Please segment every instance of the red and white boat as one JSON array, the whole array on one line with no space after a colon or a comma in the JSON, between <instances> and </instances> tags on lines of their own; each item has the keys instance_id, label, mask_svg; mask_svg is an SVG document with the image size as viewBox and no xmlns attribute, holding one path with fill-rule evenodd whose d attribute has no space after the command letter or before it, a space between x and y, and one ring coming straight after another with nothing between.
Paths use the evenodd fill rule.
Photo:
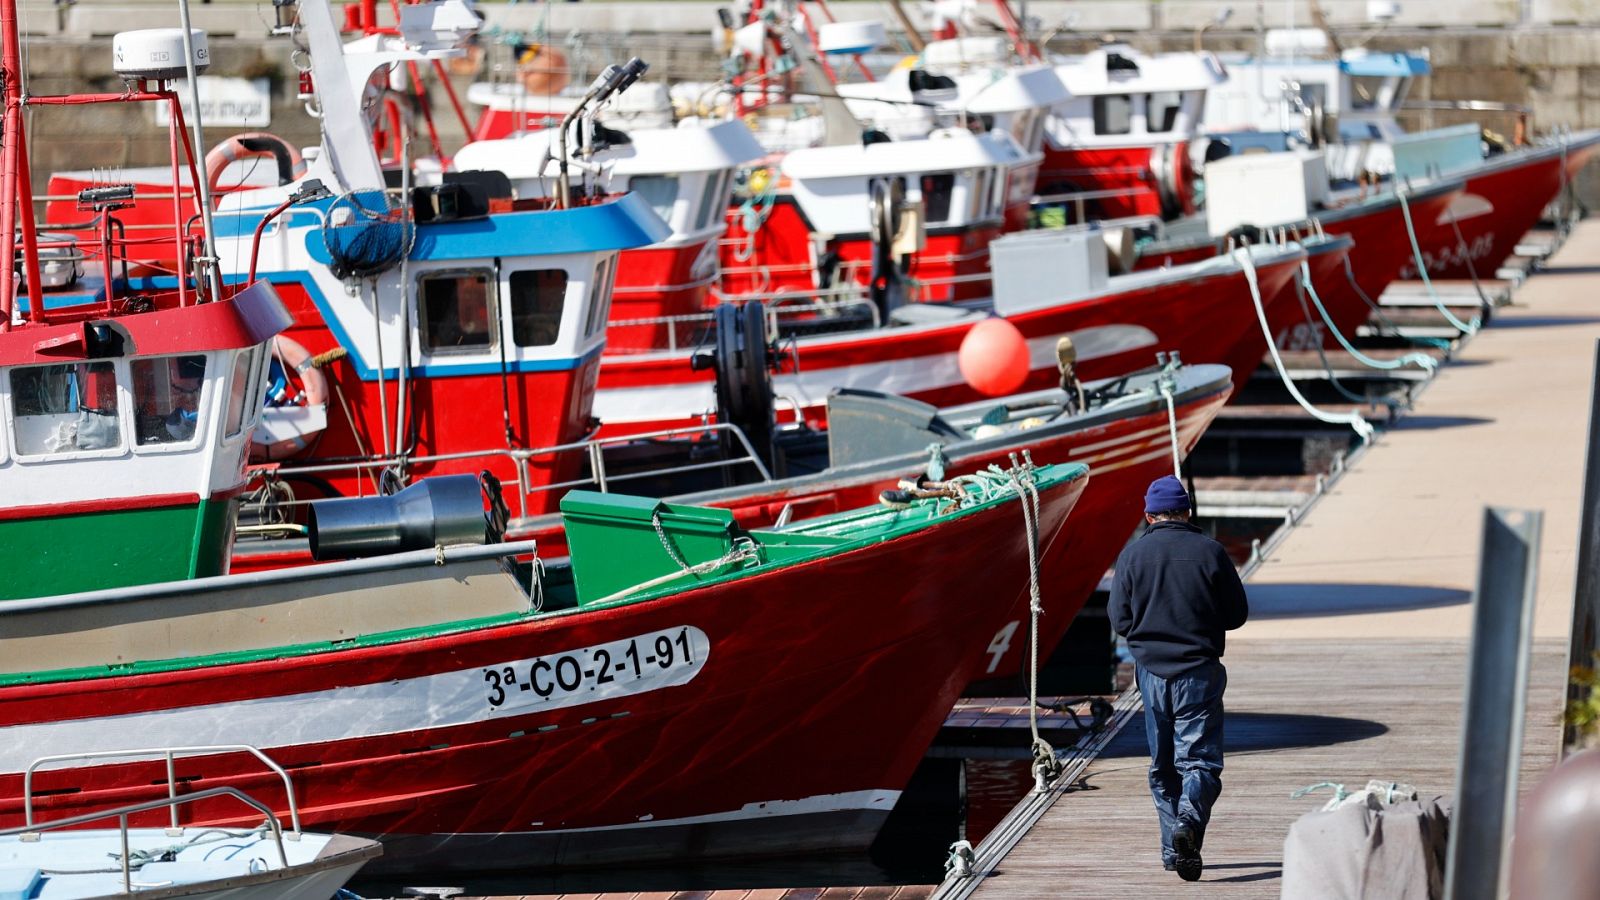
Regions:
<instances>
[{"instance_id":1,"label":"red and white boat","mask_svg":"<svg viewBox=\"0 0 1600 900\"><path fill-rule=\"evenodd\" d=\"M1056 107L1046 126L1045 159L1038 182L1040 195L1066 195L1074 211L1081 205L1088 218L1100 220L1149 215L1169 220L1196 211L1195 175L1190 148L1199 132L1206 92L1224 79L1224 69L1215 56L1205 53L1168 53L1148 55L1124 44L1105 46L1076 59L1058 64L1055 70L1072 98Z\"/></svg>"},{"instance_id":2,"label":"red and white boat","mask_svg":"<svg viewBox=\"0 0 1600 900\"><path fill-rule=\"evenodd\" d=\"M1139 245L1136 268L1147 269L1205 257L1225 251L1231 240L1226 234L1243 225L1265 233L1320 234L1354 240L1348 251L1348 272L1344 266L1314 281L1334 327L1348 338L1372 313L1371 305L1415 256L1405 236L1407 215L1417 222L1432 222L1444 215L1463 187L1460 181L1442 180L1405 191L1404 206L1400 194L1379 190L1329 193L1318 183L1316 192L1306 190L1306 171L1317 173L1315 152L1247 155L1212 164L1211 204L1207 211L1191 219L1162 226L1156 240ZM1316 346L1338 347L1335 336L1318 322L1305 323L1297 304L1285 304L1272 329L1280 349L1309 349Z\"/></svg>"},{"instance_id":3,"label":"red and white boat","mask_svg":"<svg viewBox=\"0 0 1600 900\"><path fill-rule=\"evenodd\" d=\"M836 387L890 391L940 406L982 399L958 371L957 353L971 326L993 312L1013 323L1028 341L1030 373L1021 388L1041 388L1056 381L1056 339L1067 334L1077 346L1079 375L1086 379L1110 378L1144 367L1157 351L1177 351L1186 362L1225 362L1237 359L1240 348L1259 340L1249 282L1237 260L1226 256L1147 272L1107 276L1105 240L1097 231L1058 230L1011 235L995 243L1001 256L1043 261L1049 272L1003 262L996 266L996 300L949 304L907 304L891 312L886 326L798 337L792 343L794 365L774 376L775 389L794 416L815 421L824 416L827 393ZM595 408L605 434L637 433L703 421L716 407L712 372L691 368L689 351L610 356L601 368ZM1306 252L1298 246L1251 248L1263 299L1269 301L1290 285Z\"/></svg>"},{"instance_id":4,"label":"red and white boat","mask_svg":"<svg viewBox=\"0 0 1600 900\"><path fill-rule=\"evenodd\" d=\"M667 346L671 337L664 319L700 313L710 305L710 292L718 277L719 242L727 231L726 214L737 168L766 155L742 122L724 122L595 134L580 125L581 139L574 139L570 176L580 193L633 193L645 200L671 231L665 239L643 247L621 250L617 259L606 346L609 353L630 352ZM468 143L453 158L456 171L504 172L516 200L552 199L554 178L561 178L556 130L549 129Z\"/></svg>"},{"instance_id":5,"label":"red and white boat","mask_svg":"<svg viewBox=\"0 0 1600 900\"><path fill-rule=\"evenodd\" d=\"M1429 277L1458 279L1491 277L1600 146L1600 131L1570 133L1558 131L1539 141L1529 143L1527 111L1496 104L1415 103L1408 100L1412 82L1432 70L1426 54L1376 52L1359 48L1332 53L1328 36L1316 28L1267 33L1268 56L1229 58L1227 84L1215 89L1216 102L1207 108L1208 128L1224 140L1243 142L1272 135L1303 145L1325 147L1329 175L1337 182L1352 183L1368 173L1414 185L1433 180L1461 180L1466 186L1444 210L1413 215L1413 230ZM1414 107L1470 110L1478 114L1514 113L1509 135L1495 135L1470 124L1408 133L1398 118ZM1401 278L1419 277L1415 258L1401 266Z\"/></svg>"}]
</instances>

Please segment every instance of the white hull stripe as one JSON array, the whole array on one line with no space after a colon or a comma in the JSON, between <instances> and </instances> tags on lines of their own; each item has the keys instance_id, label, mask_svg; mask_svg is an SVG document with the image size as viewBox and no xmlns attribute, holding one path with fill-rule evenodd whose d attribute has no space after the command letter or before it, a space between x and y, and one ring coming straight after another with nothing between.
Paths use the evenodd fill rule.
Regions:
<instances>
[{"instance_id":1,"label":"white hull stripe","mask_svg":"<svg viewBox=\"0 0 1600 900\"><path fill-rule=\"evenodd\" d=\"M0 731L0 772L17 773L42 756L126 749L131 741L147 747L226 744L247 744L264 749L358 739L470 724L506 715L574 707L606 699L638 695L690 682L703 668L711 647L705 633L694 626L682 626L589 647L408 679L240 701L113 716L13 726ZM658 638L671 645L673 663L664 667L656 652ZM611 662L610 681L601 681L598 662L603 656ZM635 657L627 652L631 642L637 657L639 676L634 676ZM684 644L689 647L689 663L682 662ZM507 668L516 680L506 679Z\"/></svg>"},{"instance_id":2,"label":"white hull stripe","mask_svg":"<svg viewBox=\"0 0 1600 900\"><path fill-rule=\"evenodd\" d=\"M537 832L543 834L620 831L647 827L651 828L680 826L842 812L862 810L880 810L886 813L891 810L901 795L900 791L877 789L820 795L794 800L779 800L749 803L737 810L671 819L655 819L648 814L641 816L636 823L568 829L554 829ZM529 823L536 827L541 823Z\"/></svg>"},{"instance_id":3,"label":"white hull stripe","mask_svg":"<svg viewBox=\"0 0 1600 900\"><path fill-rule=\"evenodd\" d=\"M955 354L938 354L781 374L773 378L775 394L809 408L823 406L829 393L836 387L864 389L903 394L944 388L964 384ZM715 410L714 382L700 381L640 387L600 389L594 402L595 414L603 422L616 424L693 418ZM1070 333L1081 362L1110 357L1144 348L1156 348L1159 338L1148 329L1137 325L1100 326ZM1056 335L1027 339L1032 369L1056 367Z\"/></svg>"}]
</instances>

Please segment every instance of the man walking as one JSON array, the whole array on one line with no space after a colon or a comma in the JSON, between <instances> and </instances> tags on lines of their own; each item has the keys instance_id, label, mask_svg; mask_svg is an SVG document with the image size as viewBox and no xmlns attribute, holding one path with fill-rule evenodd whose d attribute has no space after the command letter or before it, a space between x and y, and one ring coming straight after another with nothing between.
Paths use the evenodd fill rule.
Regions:
<instances>
[{"instance_id":1,"label":"man walking","mask_svg":"<svg viewBox=\"0 0 1600 900\"><path fill-rule=\"evenodd\" d=\"M1135 662L1151 759L1149 781L1160 824L1163 864L1187 882L1199 879L1202 869L1201 849L1212 806L1220 793L1223 762L1223 697L1227 674L1221 662L1226 631L1241 627L1247 619L1248 607L1243 586L1225 550L1190 523L1190 498L1178 478L1166 476L1151 483L1145 498L1147 531L1125 548L1116 564L1108 611L1115 632L1126 637Z\"/></svg>"}]
</instances>

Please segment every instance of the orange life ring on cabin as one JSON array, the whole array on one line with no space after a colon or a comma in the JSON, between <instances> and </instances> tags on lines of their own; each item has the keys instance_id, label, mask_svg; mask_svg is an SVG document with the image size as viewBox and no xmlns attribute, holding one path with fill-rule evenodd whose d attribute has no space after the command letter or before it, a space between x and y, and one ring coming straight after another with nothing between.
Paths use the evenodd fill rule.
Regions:
<instances>
[{"instance_id":1,"label":"orange life ring on cabin","mask_svg":"<svg viewBox=\"0 0 1600 900\"><path fill-rule=\"evenodd\" d=\"M556 95L570 83L570 75L567 58L560 50L552 46L535 44L528 47L520 56L517 63L517 75L523 89L529 95Z\"/></svg>"},{"instance_id":2,"label":"orange life ring on cabin","mask_svg":"<svg viewBox=\"0 0 1600 900\"><path fill-rule=\"evenodd\" d=\"M325 405L329 393L326 377L319 367L314 364L312 354L302 345L290 338L280 335L274 338L272 353L288 373L292 371L301 384L301 392L287 400L288 404L313 406Z\"/></svg>"},{"instance_id":3,"label":"orange life ring on cabin","mask_svg":"<svg viewBox=\"0 0 1600 900\"><path fill-rule=\"evenodd\" d=\"M280 137L266 132L251 132L232 136L215 145L205 156L205 170L209 187L215 193L219 188L221 179L229 164L238 160L254 157L271 157L277 164L279 186L290 184L305 173L307 166L298 149Z\"/></svg>"}]
</instances>

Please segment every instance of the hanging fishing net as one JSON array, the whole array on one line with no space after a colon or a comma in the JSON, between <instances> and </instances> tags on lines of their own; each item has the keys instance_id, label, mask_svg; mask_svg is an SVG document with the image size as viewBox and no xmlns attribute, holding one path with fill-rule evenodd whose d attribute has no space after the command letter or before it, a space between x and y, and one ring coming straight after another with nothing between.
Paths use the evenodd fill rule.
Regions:
<instances>
[{"instance_id":1,"label":"hanging fishing net","mask_svg":"<svg viewBox=\"0 0 1600 900\"><path fill-rule=\"evenodd\" d=\"M362 190L342 194L333 201L323 222L322 235L333 275L342 279L371 277L388 270L409 254L415 237L415 226L409 205L395 195L380 190Z\"/></svg>"}]
</instances>

